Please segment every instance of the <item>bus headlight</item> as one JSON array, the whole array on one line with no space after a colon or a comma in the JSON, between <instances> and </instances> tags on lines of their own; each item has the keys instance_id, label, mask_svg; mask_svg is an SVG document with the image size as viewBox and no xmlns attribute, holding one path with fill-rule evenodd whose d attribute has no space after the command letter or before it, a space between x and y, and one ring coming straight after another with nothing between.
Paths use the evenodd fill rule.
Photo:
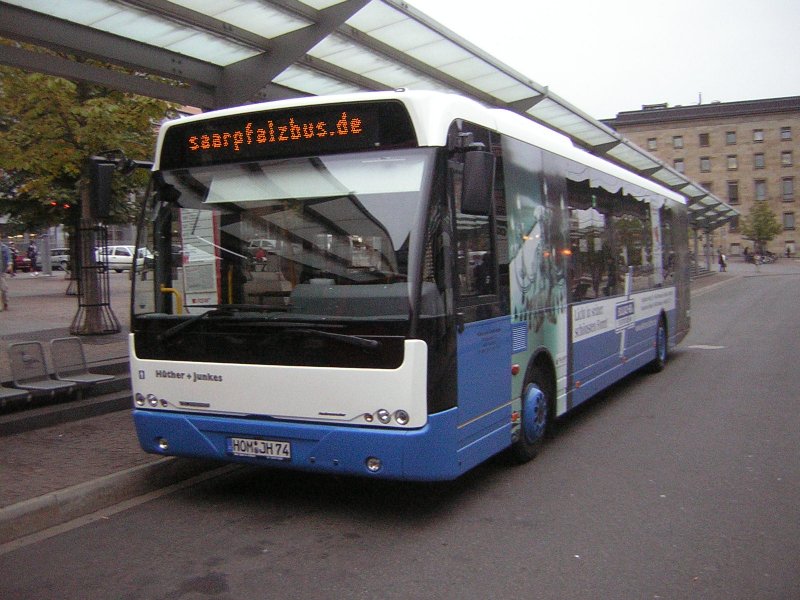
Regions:
<instances>
[{"instance_id":1,"label":"bus headlight","mask_svg":"<svg viewBox=\"0 0 800 600\"><path fill-rule=\"evenodd\" d=\"M391 421L391 416L388 410L384 409L379 409L376 414L379 421L383 424L387 424Z\"/></svg>"},{"instance_id":2,"label":"bus headlight","mask_svg":"<svg viewBox=\"0 0 800 600\"><path fill-rule=\"evenodd\" d=\"M150 406L153 407L157 407L158 405L158 398L153 394L148 394L147 396L147 400Z\"/></svg>"},{"instance_id":3,"label":"bus headlight","mask_svg":"<svg viewBox=\"0 0 800 600\"><path fill-rule=\"evenodd\" d=\"M375 473L379 471L382 467L382 462L379 458L375 457L368 457L365 462L367 468L369 472Z\"/></svg>"},{"instance_id":4,"label":"bus headlight","mask_svg":"<svg viewBox=\"0 0 800 600\"><path fill-rule=\"evenodd\" d=\"M134 395L134 399L136 406L141 407L145 406L145 397L142 393L138 392Z\"/></svg>"},{"instance_id":5,"label":"bus headlight","mask_svg":"<svg viewBox=\"0 0 800 600\"><path fill-rule=\"evenodd\" d=\"M407 425L410 420L409 414L403 410L399 410L395 412L394 418L396 422L400 425Z\"/></svg>"}]
</instances>

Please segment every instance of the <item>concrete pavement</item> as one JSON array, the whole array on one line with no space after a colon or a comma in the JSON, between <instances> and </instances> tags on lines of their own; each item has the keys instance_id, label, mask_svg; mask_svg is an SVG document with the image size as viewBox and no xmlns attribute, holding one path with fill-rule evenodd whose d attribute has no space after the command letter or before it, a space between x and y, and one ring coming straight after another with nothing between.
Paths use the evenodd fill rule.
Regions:
<instances>
[{"instance_id":1,"label":"concrete pavement","mask_svg":"<svg viewBox=\"0 0 800 600\"><path fill-rule=\"evenodd\" d=\"M9 292L9 311L0 311L0 381L7 382L12 379L6 349L8 343L19 341L48 341L56 337L68 337L70 326L78 310L78 296L66 294L69 284L64 272L54 271L54 275L34 277L26 273L19 273L14 277L7 277ZM129 325L129 299L130 281L127 273L109 273L111 307L120 323L122 331L116 334L81 337L88 362L95 364L127 361L127 332Z\"/></svg>"},{"instance_id":2,"label":"concrete pavement","mask_svg":"<svg viewBox=\"0 0 800 600\"><path fill-rule=\"evenodd\" d=\"M120 333L80 337L91 371L115 374L115 380L54 403L46 398L35 398L30 402L11 402L0 408L0 545L198 474L219 465L201 461L159 457L141 452L130 415L130 382L128 373L129 275L111 272L109 276L111 307L122 328ZM20 341L41 341L46 347L51 339L68 336L71 324L78 310L78 296L66 294L70 283L63 272L55 272L52 276L21 274L8 278L10 310L0 312L0 381L9 386L12 378L7 349L9 344Z\"/></svg>"},{"instance_id":3,"label":"concrete pavement","mask_svg":"<svg viewBox=\"0 0 800 600\"><path fill-rule=\"evenodd\" d=\"M111 306L123 327L122 333L100 336L85 336L81 338L92 370L114 372L119 375L110 390L57 405L0 409L0 552L7 543L218 467L218 463L159 457L141 452L128 409L130 398L127 368L128 291L130 283L127 273L111 274ZM65 295L68 283L62 274L36 278L21 274L9 280L11 310L0 313L0 356L0 379L7 383L10 379L5 349L10 342L26 340L48 341L69 334L69 326L77 311L77 297ZM800 261L782 259L777 264L759 266L732 261L727 273L713 273L692 281L692 295L741 277L784 275L800 275Z\"/></svg>"}]
</instances>

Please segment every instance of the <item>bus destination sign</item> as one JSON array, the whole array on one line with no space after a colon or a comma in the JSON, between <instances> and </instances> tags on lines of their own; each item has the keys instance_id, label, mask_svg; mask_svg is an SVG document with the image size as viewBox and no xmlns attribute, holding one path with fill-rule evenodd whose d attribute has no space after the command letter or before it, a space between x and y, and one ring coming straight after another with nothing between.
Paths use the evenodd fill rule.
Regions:
<instances>
[{"instance_id":1,"label":"bus destination sign","mask_svg":"<svg viewBox=\"0 0 800 600\"><path fill-rule=\"evenodd\" d=\"M413 127L403 105L397 102L340 104L253 112L176 124L169 128L165 136L160 157L160 169L170 169L298 156L305 156L375 149L386 147L407 147L416 143Z\"/></svg>"}]
</instances>

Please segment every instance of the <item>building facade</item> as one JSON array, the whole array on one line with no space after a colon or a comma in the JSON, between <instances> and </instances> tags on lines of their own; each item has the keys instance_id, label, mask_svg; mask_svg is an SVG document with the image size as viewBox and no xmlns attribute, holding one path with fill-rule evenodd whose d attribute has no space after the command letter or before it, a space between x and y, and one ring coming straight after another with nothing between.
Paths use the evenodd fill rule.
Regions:
<instances>
[{"instance_id":1,"label":"building facade","mask_svg":"<svg viewBox=\"0 0 800 600\"><path fill-rule=\"evenodd\" d=\"M642 110L623 112L604 122L627 138L698 183L746 216L757 202L767 202L782 226L782 231L765 248L772 252L785 254L787 250L794 256L800 245L800 236L797 232L797 217L800 212L797 187L800 183L800 96L783 98L669 107L665 104L643 106ZM739 232L738 221L734 221L712 232L701 232L709 246L733 256L741 255L745 249L754 250L752 242L743 238Z\"/></svg>"}]
</instances>

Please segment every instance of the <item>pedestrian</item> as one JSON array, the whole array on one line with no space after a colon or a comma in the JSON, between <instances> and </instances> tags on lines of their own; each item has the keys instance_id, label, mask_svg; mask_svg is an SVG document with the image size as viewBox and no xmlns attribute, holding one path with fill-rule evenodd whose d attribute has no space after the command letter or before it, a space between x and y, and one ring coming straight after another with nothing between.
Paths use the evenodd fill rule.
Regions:
<instances>
[{"instance_id":1,"label":"pedestrian","mask_svg":"<svg viewBox=\"0 0 800 600\"><path fill-rule=\"evenodd\" d=\"M37 265L37 258L38 250L35 242L31 242L28 247L27 252L27 256L30 260L31 270L32 276L38 276Z\"/></svg>"},{"instance_id":2,"label":"pedestrian","mask_svg":"<svg viewBox=\"0 0 800 600\"><path fill-rule=\"evenodd\" d=\"M10 250L11 262L11 266L9 272L12 278L16 276L16 262L18 253L13 241L9 241L8 248Z\"/></svg>"},{"instance_id":3,"label":"pedestrian","mask_svg":"<svg viewBox=\"0 0 800 600\"><path fill-rule=\"evenodd\" d=\"M6 275L11 272L13 264L13 258L10 248L4 244L0 244L0 300L2 303L2 310L6 312L9 308L8 301L8 287L6 279Z\"/></svg>"},{"instance_id":4,"label":"pedestrian","mask_svg":"<svg viewBox=\"0 0 800 600\"><path fill-rule=\"evenodd\" d=\"M726 272L727 264L727 258L725 254L721 252L720 251L718 260L719 268L719 272Z\"/></svg>"}]
</instances>

